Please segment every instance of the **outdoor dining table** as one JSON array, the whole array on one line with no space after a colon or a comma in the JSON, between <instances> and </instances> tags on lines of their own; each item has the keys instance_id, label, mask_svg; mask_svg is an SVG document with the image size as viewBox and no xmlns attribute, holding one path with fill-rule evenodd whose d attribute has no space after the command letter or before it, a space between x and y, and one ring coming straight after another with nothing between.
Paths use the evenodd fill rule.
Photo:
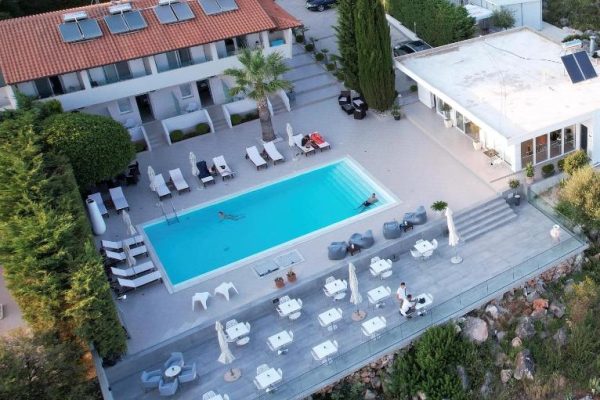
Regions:
<instances>
[{"instance_id":1,"label":"outdoor dining table","mask_svg":"<svg viewBox=\"0 0 600 400\"><path fill-rule=\"evenodd\" d=\"M387 324L385 320L381 316L377 316L362 323L362 330L365 335L371 337L377 333L385 328Z\"/></svg>"},{"instance_id":2,"label":"outdoor dining table","mask_svg":"<svg viewBox=\"0 0 600 400\"><path fill-rule=\"evenodd\" d=\"M332 308L318 315L318 318L321 324L322 325L328 327L333 325L333 329L337 328L333 324L338 321L342 320L342 315L336 308Z\"/></svg>"},{"instance_id":3,"label":"outdoor dining table","mask_svg":"<svg viewBox=\"0 0 600 400\"><path fill-rule=\"evenodd\" d=\"M293 342L293 339L287 331L284 330L267 338L267 341L269 346L272 351L278 351L278 354L282 354L279 351L284 349L289 344Z\"/></svg>"},{"instance_id":4,"label":"outdoor dining table","mask_svg":"<svg viewBox=\"0 0 600 400\"><path fill-rule=\"evenodd\" d=\"M182 370L181 366L177 365L173 365L165 370L164 373L165 379L166 377L169 381L175 378L180 374Z\"/></svg>"},{"instance_id":5,"label":"outdoor dining table","mask_svg":"<svg viewBox=\"0 0 600 400\"><path fill-rule=\"evenodd\" d=\"M414 308L418 311L425 308L431 304L432 304L433 300L433 296L429 293L421 293L415 297L416 304ZM419 299L425 299L425 302L421 303L420 301L419 303Z\"/></svg>"},{"instance_id":6,"label":"outdoor dining table","mask_svg":"<svg viewBox=\"0 0 600 400\"><path fill-rule=\"evenodd\" d=\"M256 376L255 381L260 389L264 390L281 381L282 377L276 369L271 368L266 371L261 373Z\"/></svg>"},{"instance_id":7,"label":"outdoor dining table","mask_svg":"<svg viewBox=\"0 0 600 400\"><path fill-rule=\"evenodd\" d=\"M370 303L377 307L381 306L385 302L383 301L391 296L391 290L383 286L378 287L373 289L367 292L367 296Z\"/></svg>"},{"instance_id":8,"label":"outdoor dining table","mask_svg":"<svg viewBox=\"0 0 600 400\"><path fill-rule=\"evenodd\" d=\"M277 308L280 315L284 317L288 316L291 314L301 310L302 307L299 302L295 299L290 300L279 304Z\"/></svg>"},{"instance_id":9,"label":"outdoor dining table","mask_svg":"<svg viewBox=\"0 0 600 400\"><path fill-rule=\"evenodd\" d=\"M240 322L235 325L230 327L226 329L226 332L230 340L235 340L239 338L243 337L249 334L250 332L245 323Z\"/></svg>"},{"instance_id":10,"label":"outdoor dining table","mask_svg":"<svg viewBox=\"0 0 600 400\"><path fill-rule=\"evenodd\" d=\"M336 280L328 283L324 286L325 290L331 295L334 295L347 290L347 284L342 281L343 280L337 279Z\"/></svg>"},{"instance_id":11,"label":"outdoor dining table","mask_svg":"<svg viewBox=\"0 0 600 400\"><path fill-rule=\"evenodd\" d=\"M373 263L371 263L370 268L376 275L380 275L384 272L392 269L392 263L387 260L383 259L380 259Z\"/></svg>"},{"instance_id":12,"label":"outdoor dining table","mask_svg":"<svg viewBox=\"0 0 600 400\"><path fill-rule=\"evenodd\" d=\"M429 251L434 250L434 247L432 243L426 240L424 240L417 242L414 246L414 247L419 253L423 254Z\"/></svg>"},{"instance_id":13,"label":"outdoor dining table","mask_svg":"<svg viewBox=\"0 0 600 400\"><path fill-rule=\"evenodd\" d=\"M337 352L338 348L330 339L312 348L311 353L316 361L320 361L325 360L329 357Z\"/></svg>"}]
</instances>

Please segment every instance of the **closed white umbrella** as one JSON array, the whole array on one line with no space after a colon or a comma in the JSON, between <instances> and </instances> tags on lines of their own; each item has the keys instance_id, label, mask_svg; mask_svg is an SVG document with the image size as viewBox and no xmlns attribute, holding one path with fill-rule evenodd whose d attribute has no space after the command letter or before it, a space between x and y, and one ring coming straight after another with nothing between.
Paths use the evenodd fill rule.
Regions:
<instances>
[{"instance_id":1,"label":"closed white umbrella","mask_svg":"<svg viewBox=\"0 0 600 400\"><path fill-rule=\"evenodd\" d=\"M191 168L192 173L194 176L198 176L199 175L199 171L196 164L197 164L197 160L195 154L192 152L189 153L189 158L191 166L192 170Z\"/></svg>"},{"instance_id":2,"label":"closed white umbrella","mask_svg":"<svg viewBox=\"0 0 600 400\"><path fill-rule=\"evenodd\" d=\"M126 210L122 210L122 218L126 226L128 236L129 235L135 235L138 233L137 232L131 221L131 219L127 211Z\"/></svg>"},{"instance_id":3,"label":"closed white umbrella","mask_svg":"<svg viewBox=\"0 0 600 400\"><path fill-rule=\"evenodd\" d=\"M218 359L220 363L227 365L231 364L235 360L235 356L231 352L227 341L225 335L222 324L217 320L215 326L217 332L218 340L221 353ZM232 368L224 375L224 379L230 382L239 379L241 375L241 371L239 369L235 369Z\"/></svg>"},{"instance_id":4,"label":"closed white umbrella","mask_svg":"<svg viewBox=\"0 0 600 400\"><path fill-rule=\"evenodd\" d=\"M463 260L457 253L456 247L458 244L460 239L457 232L453 219L453 213L451 209L447 207L446 211L447 223L449 234L449 245L455 249L455 255L451 259L452 264L458 264Z\"/></svg>"},{"instance_id":5,"label":"closed white umbrella","mask_svg":"<svg viewBox=\"0 0 600 400\"><path fill-rule=\"evenodd\" d=\"M293 135L294 137L293 129L290 123L287 123L286 125L286 129L288 137L288 143L289 147L294 147L295 143L294 145Z\"/></svg>"},{"instance_id":6,"label":"closed white umbrella","mask_svg":"<svg viewBox=\"0 0 600 400\"><path fill-rule=\"evenodd\" d=\"M152 191L156 191L155 178L155 172L151 166L148 166L148 175L150 183L150 188Z\"/></svg>"},{"instance_id":7,"label":"closed white umbrella","mask_svg":"<svg viewBox=\"0 0 600 400\"><path fill-rule=\"evenodd\" d=\"M125 254L126 258L126 261L129 266L133 267L136 265L137 261L133 255L131 253L130 248L128 244L124 243L123 246L123 250Z\"/></svg>"},{"instance_id":8,"label":"closed white umbrella","mask_svg":"<svg viewBox=\"0 0 600 400\"><path fill-rule=\"evenodd\" d=\"M356 309L352 316L352 320L359 321L365 318L366 312L359 310L358 306L362 301L362 296L359 291L358 286L358 280L356 274L356 270L354 264L350 262L349 265L349 282L351 293L350 299L350 303L355 305Z\"/></svg>"}]
</instances>

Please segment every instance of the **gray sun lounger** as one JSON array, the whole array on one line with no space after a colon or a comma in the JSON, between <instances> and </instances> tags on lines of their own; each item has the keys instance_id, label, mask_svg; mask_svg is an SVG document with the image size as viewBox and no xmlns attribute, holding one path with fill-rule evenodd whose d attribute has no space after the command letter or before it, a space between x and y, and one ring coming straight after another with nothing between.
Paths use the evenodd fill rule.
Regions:
<instances>
[{"instance_id":1,"label":"gray sun lounger","mask_svg":"<svg viewBox=\"0 0 600 400\"><path fill-rule=\"evenodd\" d=\"M158 280L162 279L161 275L159 271L154 271L147 274L138 277L134 279L118 278L118 282L121 287L126 288L137 288Z\"/></svg>"},{"instance_id":2,"label":"gray sun lounger","mask_svg":"<svg viewBox=\"0 0 600 400\"><path fill-rule=\"evenodd\" d=\"M167 187L166 183L162 174L157 174L154 179L154 183L156 187L156 192L159 198L160 199L161 199L166 196L171 196L171 193L168 187Z\"/></svg>"},{"instance_id":3,"label":"gray sun lounger","mask_svg":"<svg viewBox=\"0 0 600 400\"><path fill-rule=\"evenodd\" d=\"M278 150L273 142L268 142L263 145L263 147L266 152L268 156L273 162L273 164L276 164L277 162L281 162L285 160L284 158Z\"/></svg>"},{"instance_id":4,"label":"gray sun lounger","mask_svg":"<svg viewBox=\"0 0 600 400\"><path fill-rule=\"evenodd\" d=\"M117 187L109 189L110 196L117 212L118 212L124 209L129 211L129 206L127 201L120 186Z\"/></svg>"}]
</instances>

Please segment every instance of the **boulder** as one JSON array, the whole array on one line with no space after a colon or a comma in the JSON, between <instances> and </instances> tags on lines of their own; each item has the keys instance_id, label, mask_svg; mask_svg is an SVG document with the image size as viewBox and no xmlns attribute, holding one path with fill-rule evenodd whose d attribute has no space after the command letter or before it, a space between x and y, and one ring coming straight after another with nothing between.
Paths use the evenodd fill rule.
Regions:
<instances>
[{"instance_id":1,"label":"boulder","mask_svg":"<svg viewBox=\"0 0 600 400\"><path fill-rule=\"evenodd\" d=\"M457 368L457 372L459 376L461 383L462 389L466 391L470 388L470 384L468 376L464 367L458 364Z\"/></svg>"},{"instance_id":2,"label":"boulder","mask_svg":"<svg viewBox=\"0 0 600 400\"><path fill-rule=\"evenodd\" d=\"M543 310L547 309L549 305L547 300L543 298L538 298L533 301L533 307L534 311Z\"/></svg>"},{"instance_id":3,"label":"boulder","mask_svg":"<svg viewBox=\"0 0 600 400\"><path fill-rule=\"evenodd\" d=\"M518 348L522 346L522 340L518 336L514 338L513 339L511 342L511 346L514 348Z\"/></svg>"},{"instance_id":4,"label":"boulder","mask_svg":"<svg viewBox=\"0 0 600 400\"><path fill-rule=\"evenodd\" d=\"M523 339L531 337L535 334L535 328L530 318L528 317L521 317L515 329L515 333L519 338Z\"/></svg>"},{"instance_id":5,"label":"boulder","mask_svg":"<svg viewBox=\"0 0 600 400\"><path fill-rule=\"evenodd\" d=\"M566 344L567 340L567 336L566 329L563 327L559 329L558 330L553 336L554 341L555 341L558 346L563 346Z\"/></svg>"},{"instance_id":6,"label":"boulder","mask_svg":"<svg viewBox=\"0 0 600 400\"><path fill-rule=\"evenodd\" d=\"M494 365L497 367L501 367L505 365L508 359L507 355L505 353L501 352L500 352L496 354L496 358L494 362Z\"/></svg>"},{"instance_id":7,"label":"boulder","mask_svg":"<svg viewBox=\"0 0 600 400\"><path fill-rule=\"evenodd\" d=\"M561 318L564 316L566 307L565 306L565 305L557 301L554 301L550 304L549 309L553 314L556 318Z\"/></svg>"},{"instance_id":8,"label":"boulder","mask_svg":"<svg viewBox=\"0 0 600 400\"><path fill-rule=\"evenodd\" d=\"M364 400L375 400L377 397L376 393L368 389L365 392L364 396Z\"/></svg>"},{"instance_id":9,"label":"boulder","mask_svg":"<svg viewBox=\"0 0 600 400\"><path fill-rule=\"evenodd\" d=\"M535 372L535 365L531 353L528 349L524 349L517 354L515 362L515 368L513 373L514 378L518 380L524 379L533 380L533 376Z\"/></svg>"},{"instance_id":10,"label":"boulder","mask_svg":"<svg viewBox=\"0 0 600 400\"><path fill-rule=\"evenodd\" d=\"M489 304L485 309L485 312L490 315L493 319L497 319L499 315L499 311L497 307L494 305Z\"/></svg>"},{"instance_id":11,"label":"boulder","mask_svg":"<svg viewBox=\"0 0 600 400\"><path fill-rule=\"evenodd\" d=\"M478 343L482 343L486 341L488 337L488 327L485 321L479 318L473 317L467 317L464 328L464 333L468 339L474 342Z\"/></svg>"},{"instance_id":12,"label":"boulder","mask_svg":"<svg viewBox=\"0 0 600 400\"><path fill-rule=\"evenodd\" d=\"M502 369L500 373L500 379L503 384L504 384L508 383L512 376L512 370L508 369Z\"/></svg>"},{"instance_id":13,"label":"boulder","mask_svg":"<svg viewBox=\"0 0 600 400\"><path fill-rule=\"evenodd\" d=\"M504 338L506 336L506 332L502 331L496 331L496 333L495 334L498 341L499 342L501 342Z\"/></svg>"}]
</instances>

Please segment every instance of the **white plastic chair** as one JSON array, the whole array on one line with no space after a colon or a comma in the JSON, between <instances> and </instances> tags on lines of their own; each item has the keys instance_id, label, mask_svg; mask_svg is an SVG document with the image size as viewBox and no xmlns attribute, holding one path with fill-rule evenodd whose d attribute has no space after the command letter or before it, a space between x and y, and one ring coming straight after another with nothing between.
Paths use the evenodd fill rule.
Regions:
<instances>
[{"instance_id":1,"label":"white plastic chair","mask_svg":"<svg viewBox=\"0 0 600 400\"><path fill-rule=\"evenodd\" d=\"M434 250L438 248L438 241L435 239L434 238L431 242Z\"/></svg>"},{"instance_id":2,"label":"white plastic chair","mask_svg":"<svg viewBox=\"0 0 600 400\"><path fill-rule=\"evenodd\" d=\"M241 338L236 341L236 345L241 346L243 346L249 343L250 341L250 337L248 336L244 336L246 337Z\"/></svg>"},{"instance_id":3,"label":"white plastic chair","mask_svg":"<svg viewBox=\"0 0 600 400\"><path fill-rule=\"evenodd\" d=\"M380 261L380 257L376 256L372 258L370 263L373 264L379 261Z\"/></svg>"},{"instance_id":4,"label":"white plastic chair","mask_svg":"<svg viewBox=\"0 0 600 400\"><path fill-rule=\"evenodd\" d=\"M258 366L256 370L257 375L261 375L260 374L269 370L269 368L267 364L262 364Z\"/></svg>"},{"instance_id":5,"label":"white plastic chair","mask_svg":"<svg viewBox=\"0 0 600 400\"><path fill-rule=\"evenodd\" d=\"M237 325L237 321L234 319L227 321L226 324L225 328L227 329L232 327L236 325Z\"/></svg>"},{"instance_id":6,"label":"white plastic chair","mask_svg":"<svg viewBox=\"0 0 600 400\"><path fill-rule=\"evenodd\" d=\"M232 282L224 282L222 283L214 289L214 295L220 294L224 296L227 301L229 301L230 296L229 294L229 290L232 289L236 294L240 294Z\"/></svg>"},{"instance_id":7,"label":"white plastic chair","mask_svg":"<svg viewBox=\"0 0 600 400\"><path fill-rule=\"evenodd\" d=\"M429 259L433 254L433 250L430 250L426 252L422 255L424 259Z\"/></svg>"},{"instance_id":8,"label":"white plastic chair","mask_svg":"<svg viewBox=\"0 0 600 400\"><path fill-rule=\"evenodd\" d=\"M370 272L371 273L373 277L378 277L378 274L371 268L369 268Z\"/></svg>"},{"instance_id":9,"label":"white plastic chair","mask_svg":"<svg viewBox=\"0 0 600 400\"><path fill-rule=\"evenodd\" d=\"M300 307L304 306L303 305L303 303L301 299L298 299L296 300Z\"/></svg>"},{"instance_id":10,"label":"white plastic chair","mask_svg":"<svg viewBox=\"0 0 600 400\"><path fill-rule=\"evenodd\" d=\"M412 257L417 260L421 260L422 258L422 254L416 250L411 249L410 252Z\"/></svg>"},{"instance_id":11,"label":"white plastic chair","mask_svg":"<svg viewBox=\"0 0 600 400\"><path fill-rule=\"evenodd\" d=\"M251 327L250 323L246 322L245 325L248 331L252 330L251 329Z\"/></svg>"},{"instance_id":12,"label":"white plastic chair","mask_svg":"<svg viewBox=\"0 0 600 400\"><path fill-rule=\"evenodd\" d=\"M289 330L290 331L287 331L293 342L293 340L294 336L293 331Z\"/></svg>"},{"instance_id":13,"label":"white plastic chair","mask_svg":"<svg viewBox=\"0 0 600 400\"><path fill-rule=\"evenodd\" d=\"M416 241L416 245L417 244L424 242L424 240L422 239L420 239Z\"/></svg>"},{"instance_id":14,"label":"white plastic chair","mask_svg":"<svg viewBox=\"0 0 600 400\"><path fill-rule=\"evenodd\" d=\"M193 311L195 310L196 302L200 302L204 309L206 310L207 308L207 301L210 296L211 296L209 292L201 292L199 293L195 293L192 299L192 307Z\"/></svg>"},{"instance_id":15,"label":"white plastic chair","mask_svg":"<svg viewBox=\"0 0 600 400\"><path fill-rule=\"evenodd\" d=\"M287 296L284 296L280 297L279 302L280 304L283 303L290 301L290 297L286 295Z\"/></svg>"},{"instance_id":16,"label":"white plastic chair","mask_svg":"<svg viewBox=\"0 0 600 400\"><path fill-rule=\"evenodd\" d=\"M204 393L202 397L202 400L209 400L217 396L215 392L214 391L211 391Z\"/></svg>"},{"instance_id":17,"label":"white plastic chair","mask_svg":"<svg viewBox=\"0 0 600 400\"><path fill-rule=\"evenodd\" d=\"M385 279L391 277L393 273L392 269L385 271L380 275L381 279Z\"/></svg>"},{"instance_id":18,"label":"white plastic chair","mask_svg":"<svg viewBox=\"0 0 600 400\"><path fill-rule=\"evenodd\" d=\"M300 311L292 313L288 316L289 320L294 321L301 317L301 313Z\"/></svg>"},{"instance_id":19,"label":"white plastic chair","mask_svg":"<svg viewBox=\"0 0 600 400\"><path fill-rule=\"evenodd\" d=\"M336 279L332 276L330 276L326 278L325 284L328 284L335 281Z\"/></svg>"}]
</instances>

